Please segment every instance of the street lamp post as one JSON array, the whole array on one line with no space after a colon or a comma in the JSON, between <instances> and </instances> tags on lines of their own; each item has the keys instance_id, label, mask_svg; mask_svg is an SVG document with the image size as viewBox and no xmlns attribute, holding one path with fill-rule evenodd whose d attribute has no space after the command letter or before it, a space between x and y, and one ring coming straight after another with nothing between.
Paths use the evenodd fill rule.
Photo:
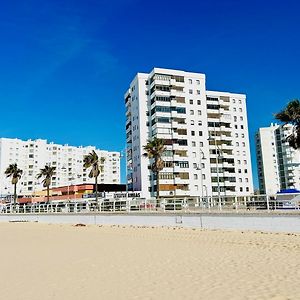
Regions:
<instances>
[{"instance_id":1,"label":"street lamp post","mask_svg":"<svg viewBox=\"0 0 300 300\"><path fill-rule=\"evenodd\" d=\"M204 191L203 188L204 188L203 183L203 179L202 164L202 160L206 159L205 158L204 155L204 151L203 153L202 149L199 149L200 154L199 161L199 165L197 169L198 170L200 170L200 177L201 193L201 197L203 198Z\"/></svg>"}]
</instances>

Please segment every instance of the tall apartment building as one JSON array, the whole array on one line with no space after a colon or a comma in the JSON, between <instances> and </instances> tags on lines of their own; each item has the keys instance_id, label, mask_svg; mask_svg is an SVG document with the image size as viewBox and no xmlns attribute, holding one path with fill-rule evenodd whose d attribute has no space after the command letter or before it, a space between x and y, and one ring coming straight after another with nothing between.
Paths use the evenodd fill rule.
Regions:
<instances>
[{"instance_id":1,"label":"tall apartment building","mask_svg":"<svg viewBox=\"0 0 300 300\"><path fill-rule=\"evenodd\" d=\"M125 95L126 113L127 163L127 180L129 190L141 190L145 197L155 196L156 186L156 180L149 169L150 161L143 156L143 147L150 138L157 137L163 139L167 148L163 157L165 166L160 175L160 196L166 196L247 195L253 193L252 174L246 110L246 95L206 90L206 79L204 74L193 73L175 70L155 68L149 74L138 73L131 83L129 88Z\"/></svg>"},{"instance_id":2,"label":"tall apartment building","mask_svg":"<svg viewBox=\"0 0 300 300\"><path fill-rule=\"evenodd\" d=\"M53 177L51 187L66 186L72 184L91 183L95 180L88 177L89 171L83 168L83 157L94 149L99 157L105 157L104 168L104 172L99 176L98 183L109 183L120 184L120 153L97 150L94 146L78 147L49 143L45 140L40 139L23 141L19 139L0 138L0 195L5 195L13 193L13 188L11 183L11 179L7 178L4 173L9 164L17 163L18 167L23 170L23 174L18 186L18 193L23 195L32 194L36 191L43 189L42 183L36 177L40 170L47 164L56 167L55 175Z\"/></svg>"},{"instance_id":3,"label":"tall apartment building","mask_svg":"<svg viewBox=\"0 0 300 300\"><path fill-rule=\"evenodd\" d=\"M270 127L260 128L256 135L256 141L257 163L259 184L260 192L263 194L276 194L278 191L288 189L300 189L300 152L295 150L289 146L285 139L292 131L292 125L286 125L283 127L272 123Z\"/></svg>"}]
</instances>

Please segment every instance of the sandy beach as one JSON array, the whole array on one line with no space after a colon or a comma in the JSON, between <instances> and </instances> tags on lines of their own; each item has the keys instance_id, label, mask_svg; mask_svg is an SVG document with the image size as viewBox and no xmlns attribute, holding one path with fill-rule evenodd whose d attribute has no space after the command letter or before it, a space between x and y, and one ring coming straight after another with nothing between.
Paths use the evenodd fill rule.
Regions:
<instances>
[{"instance_id":1,"label":"sandy beach","mask_svg":"<svg viewBox=\"0 0 300 300\"><path fill-rule=\"evenodd\" d=\"M1 245L1 266L0 270L1 290L1 299L11 300L84 299L290 299L300 299L300 235L294 234L230 231L212 231L196 229L157 227L144 228L129 226L83 226L30 223L0 223Z\"/></svg>"}]
</instances>

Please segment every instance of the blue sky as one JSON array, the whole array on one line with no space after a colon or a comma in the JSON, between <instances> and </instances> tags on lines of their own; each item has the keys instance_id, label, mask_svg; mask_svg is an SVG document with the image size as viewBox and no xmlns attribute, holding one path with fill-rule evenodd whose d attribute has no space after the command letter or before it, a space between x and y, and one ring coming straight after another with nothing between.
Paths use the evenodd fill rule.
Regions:
<instances>
[{"instance_id":1,"label":"blue sky","mask_svg":"<svg viewBox=\"0 0 300 300\"><path fill-rule=\"evenodd\" d=\"M44 0L1 1L0 13L0 81L1 120L0 137L43 138L56 142L77 145L95 145L100 148L121 151L125 146L125 123L123 95L129 83L137 72L148 72L154 67L172 68L205 73L207 77L207 89L247 93L249 129L251 139L255 185L257 186L254 141L254 134L258 127L266 126L273 120L272 113L277 112L291 99L300 97L300 41L299 4L295 1L225 1L141 1L135 0L113 1Z\"/></svg>"}]
</instances>

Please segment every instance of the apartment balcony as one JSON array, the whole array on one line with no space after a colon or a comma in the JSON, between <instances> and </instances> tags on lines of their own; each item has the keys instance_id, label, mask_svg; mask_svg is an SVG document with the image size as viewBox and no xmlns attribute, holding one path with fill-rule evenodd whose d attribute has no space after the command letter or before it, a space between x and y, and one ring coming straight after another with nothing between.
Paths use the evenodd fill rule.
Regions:
<instances>
[{"instance_id":1,"label":"apartment balcony","mask_svg":"<svg viewBox=\"0 0 300 300\"><path fill-rule=\"evenodd\" d=\"M174 185L174 179L159 179L160 186L161 185ZM156 180L153 182L156 183Z\"/></svg>"},{"instance_id":2,"label":"apartment balcony","mask_svg":"<svg viewBox=\"0 0 300 300\"><path fill-rule=\"evenodd\" d=\"M219 120L221 116L219 113L214 110L210 111L212 112L207 111L207 121L210 122L216 122L216 120Z\"/></svg>"},{"instance_id":3,"label":"apartment balcony","mask_svg":"<svg viewBox=\"0 0 300 300\"><path fill-rule=\"evenodd\" d=\"M171 88L170 93L171 96L175 96L176 98L176 96L180 97L184 97L185 93L186 92L175 89Z\"/></svg>"},{"instance_id":4,"label":"apartment balcony","mask_svg":"<svg viewBox=\"0 0 300 300\"><path fill-rule=\"evenodd\" d=\"M227 127L223 125L221 125L220 128L221 131L228 132L232 132L232 128L231 127Z\"/></svg>"},{"instance_id":5,"label":"apartment balcony","mask_svg":"<svg viewBox=\"0 0 300 300\"><path fill-rule=\"evenodd\" d=\"M183 123L179 123L175 122L172 124L173 130L174 128L179 129L187 129L187 124Z\"/></svg>"},{"instance_id":6,"label":"apartment balcony","mask_svg":"<svg viewBox=\"0 0 300 300\"><path fill-rule=\"evenodd\" d=\"M222 166L226 168L229 167L234 167L235 164L233 163L224 162L223 161Z\"/></svg>"},{"instance_id":7,"label":"apartment balcony","mask_svg":"<svg viewBox=\"0 0 300 300\"><path fill-rule=\"evenodd\" d=\"M220 137L222 141L225 141L232 142L232 136L223 135L223 133Z\"/></svg>"},{"instance_id":8,"label":"apartment balcony","mask_svg":"<svg viewBox=\"0 0 300 300\"><path fill-rule=\"evenodd\" d=\"M174 161L189 161L189 157L185 156L175 155L173 157Z\"/></svg>"},{"instance_id":9,"label":"apartment balcony","mask_svg":"<svg viewBox=\"0 0 300 300\"><path fill-rule=\"evenodd\" d=\"M233 145L223 144L222 144L220 148L221 148L222 151L222 149L227 150L233 150L234 146Z\"/></svg>"},{"instance_id":10,"label":"apartment balcony","mask_svg":"<svg viewBox=\"0 0 300 300\"><path fill-rule=\"evenodd\" d=\"M151 84L150 83L149 90L151 90L155 85L162 86L170 86L170 80L154 79Z\"/></svg>"},{"instance_id":11,"label":"apartment balcony","mask_svg":"<svg viewBox=\"0 0 300 300\"><path fill-rule=\"evenodd\" d=\"M176 185L188 185L190 182L190 180L188 179L175 178L175 181L174 181Z\"/></svg>"},{"instance_id":12,"label":"apartment balcony","mask_svg":"<svg viewBox=\"0 0 300 300\"><path fill-rule=\"evenodd\" d=\"M226 171L225 171L221 173L224 177L235 177L236 175L235 171L234 173L233 173Z\"/></svg>"},{"instance_id":13,"label":"apartment balcony","mask_svg":"<svg viewBox=\"0 0 300 300\"><path fill-rule=\"evenodd\" d=\"M156 96L162 96L169 97L170 95L170 91L166 91L156 90L152 92L151 97Z\"/></svg>"},{"instance_id":14,"label":"apartment balcony","mask_svg":"<svg viewBox=\"0 0 300 300\"><path fill-rule=\"evenodd\" d=\"M173 172L176 173L184 173L189 172L189 168L187 168L189 167L185 168L178 166L174 166Z\"/></svg>"},{"instance_id":15,"label":"apartment balcony","mask_svg":"<svg viewBox=\"0 0 300 300\"><path fill-rule=\"evenodd\" d=\"M189 196L190 194L190 190L186 190L176 189L174 195L177 197L185 196Z\"/></svg>"}]
</instances>

